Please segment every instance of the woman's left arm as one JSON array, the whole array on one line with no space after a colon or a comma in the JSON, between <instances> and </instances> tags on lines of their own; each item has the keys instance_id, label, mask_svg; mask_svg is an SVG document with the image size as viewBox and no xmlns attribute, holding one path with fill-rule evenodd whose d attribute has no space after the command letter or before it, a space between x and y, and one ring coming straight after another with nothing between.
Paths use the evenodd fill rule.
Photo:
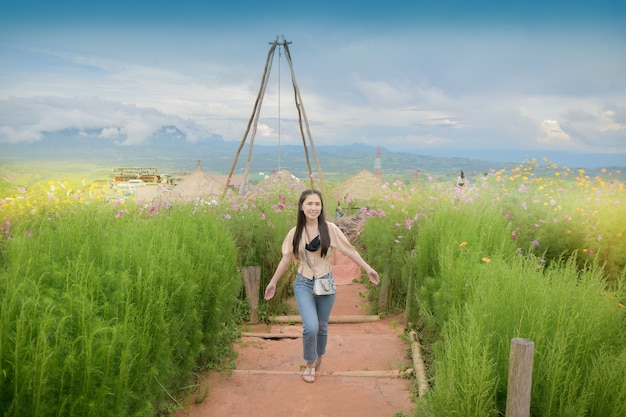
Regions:
<instances>
[{"instance_id":1,"label":"woman's left arm","mask_svg":"<svg viewBox=\"0 0 626 417\"><path fill-rule=\"evenodd\" d=\"M351 259L364 270L365 270L367 274L369 279L374 285L378 285L380 281L380 278L376 270L373 269L361 256L356 249L352 253L347 256Z\"/></svg>"},{"instance_id":2,"label":"woman's left arm","mask_svg":"<svg viewBox=\"0 0 626 417\"><path fill-rule=\"evenodd\" d=\"M378 274L362 257L353 245L349 241L341 229L333 223L329 223L329 231L331 231L331 239L334 239L336 247L366 272L370 281L376 286L380 281L380 278Z\"/></svg>"}]
</instances>

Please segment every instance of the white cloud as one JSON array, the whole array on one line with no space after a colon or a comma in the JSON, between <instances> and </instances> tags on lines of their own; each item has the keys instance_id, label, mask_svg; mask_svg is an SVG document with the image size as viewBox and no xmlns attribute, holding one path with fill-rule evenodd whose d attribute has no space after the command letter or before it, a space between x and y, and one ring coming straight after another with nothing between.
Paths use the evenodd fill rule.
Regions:
<instances>
[{"instance_id":1,"label":"white cloud","mask_svg":"<svg viewBox=\"0 0 626 417\"><path fill-rule=\"evenodd\" d=\"M410 135L404 138L404 143L420 146L425 146L432 147L450 145L453 141L449 139L437 136L432 134L429 134L424 136L414 136ZM401 140L399 144L403 144Z\"/></svg>"},{"instance_id":2,"label":"white cloud","mask_svg":"<svg viewBox=\"0 0 626 417\"><path fill-rule=\"evenodd\" d=\"M0 126L0 143L4 142L12 144L21 143L30 143L39 141L43 138L42 132L36 130L28 129L22 129L18 130L13 127L9 126Z\"/></svg>"},{"instance_id":3,"label":"white cloud","mask_svg":"<svg viewBox=\"0 0 626 417\"><path fill-rule=\"evenodd\" d=\"M626 125L620 123L616 121L616 111L608 109L610 110L605 110L600 112L601 125L599 128L601 132L620 131L626 131Z\"/></svg>"},{"instance_id":4,"label":"white cloud","mask_svg":"<svg viewBox=\"0 0 626 417\"><path fill-rule=\"evenodd\" d=\"M126 137L126 140L122 143L125 145L135 145L146 144L151 137L161 129L162 125L156 120L136 119L134 120L127 120L121 130Z\"/></svg>"},{"instance_id":5,"label":"white cloud","mask_svg":"<svg viewBox=\"0 0 626 417\"><path fill-rule=\"evenodd\" d=\"M418 76L418 80L413 80L404 78L401 80L394 79L386 80L381 79L373 80L364 79L360 74L353 73L350 78L356 90L368 99L368 103L362 103L375 110L381 108L389 110L393 109L395 110L405 108L428 108L437 111L450 102L441 89L428 85Z\"/></svg>"},{"instance_id":6,"label":"white cloud","mask_svg":"<svg viewBox=\"0 0 626 417\"><path fill-rule=\"evenodd\" d=\"M108 127L102 129L100 134L99 135L100 138L110 139L111 138L118 138L121 134L120 129L116 127Z\"/></svg>"},{"instance_id":7,"label":"white cloud","mask_svg":"<svg viewBox=\"0 0 626 417\"><path fill-rule=\"evenodd\" d=\"M377 81L364 80L359 74L354 74L352 77L355 88L368 99L367 105L377 107L395 107L402 106L411 102L412 96L409 91L404 90L400 90L392 85L391 83L383 80L375 80Z\"/></svg>"},{"instance_id":8,"label":"white cloud","mask_svg":"<svg viewBox=\"0 0 626 417\"><path fill-rule=\"evenodd\" d=\"M94 131L96 136L123 144L132 145L144 143L157 133L172 126L184 133L189 141L196 141L201 138L207 138L212 136L210 132L200 127L195 123L176 116L167 115L157 110L90 98L32 97L34 98L11 98L0 101L0 143L34 142L42 139L44 133L70 130L84 133ZM19 124L15 125L15 120L19 120Z\"/></svg>"},{"instance_id":9,"label":"white cloud","mask_svg":"<svg viewBox=\"0 0 626 417\"><path fill-rule=\"evenodd\" d=\"M262 137L272 137L276 136L275 130L266 124L262 123L261 123L257 125L257 135L261 136Z\"/></svg>"},{"instance_id":10,"label":"white cloud","mask_svg":"<svg viewBox=\"0 0 626 417\"><path fill-rule=\"evenodd\" d=\"M547 145L553 147L561 147L571 145L569 146L575 145L571 137L565 132L563 130L557 120L544 120L541 124L543 135L537 138L537 142L541 144Z\"/></svg>"},{"instance_id":11,"label":"white cloud","mask_svg":"<svg viewBox=\"0 0 626 417\"><path fill-rule=\"evenodd\" d=\"M383 146L389 143L418 148L449 145L450 149L508 147L519 149L532 147L626 152L626 85L620 68L624 68L623 47L600 36L556 35L551 33L443 31L432 28L399 33L393 30L365 35L343 30L313 36L302 32L288 38L295 42L290 48L311 131L316 144L341 144L359 142ZM0 74L0 142L39 141L44 132L72 129L118 143L139 144L173 125L191 143L215 134L231 141L241 141L258 93L267 44L255 35L239 36L237 40L211 37L199 47L197 37L208 33L181 31L172 39L169 35L152 33L143 42L128 34L119 33L115 39L131 39L132 46L91 35L99 43L66 39L62 42L29 41L31 45L48 45L23 49ZM280 135L283 142L301 143L298 119L288 72L283 72L280 113L278 107L277 64L275 60L257 130L258 143L273 144L278 134L278 113L280 117ZM598 40L605 41L602 48L594 48Z\"/></svg>"}]
</instances>

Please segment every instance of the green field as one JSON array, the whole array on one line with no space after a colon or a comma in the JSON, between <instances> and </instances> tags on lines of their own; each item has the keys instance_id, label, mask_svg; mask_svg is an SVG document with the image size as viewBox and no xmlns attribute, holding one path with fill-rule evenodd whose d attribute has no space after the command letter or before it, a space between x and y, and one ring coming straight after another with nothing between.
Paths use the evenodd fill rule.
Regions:
<instances>
[{"instance_id":1,"label":"green field","mask_svg":"<svg viewBox=\"0 0 626 417\"><path fill-rule=\"evenodd\" d=\"M19 164L2 166L0 244L0 413L5 416L166 416L197 384L196 371L228 367L239 326L248 315L239 268L249 265L261 265L263 289L280 259L280 242L294 222L298 195L308 183L276 183L248 197L229 191L224 198L198 198L176 203L132 198L112 200L105 179L110 168L89 165ZM531 410L532 416L621 416L626 397L626 264L626 190L622 171L613 168L592 173L560 167L550 161L533 159L510 168L494 169L462 188L454 187L453 180L424 172L383 181L366 199L325 200L327 217L350 231L350 236L374 268L382 272L383 285L368 288L375 306L383 286L389 291L384 314L404 313L424 344L430 388L428 395L416 401L415 416L496 416L504 414L509 342L514 337L530 338L536 344ZM283 280L276 297L258 308L262 319L282 312L291 290L289 280ZM330 193L340 183L330 182L323 186ZM338 204L345 217L333 217Z\"/></svg>"}]
</instances>

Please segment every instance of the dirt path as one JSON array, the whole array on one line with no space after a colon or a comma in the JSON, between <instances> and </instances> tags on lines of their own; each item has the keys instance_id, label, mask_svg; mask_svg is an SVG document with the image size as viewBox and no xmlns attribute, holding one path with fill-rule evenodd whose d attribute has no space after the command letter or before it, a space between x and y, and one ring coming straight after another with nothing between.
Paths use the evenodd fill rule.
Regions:
<instances>
[{"instance_id":1,"label":"dirt path","mask_svg":"<svg viewBox=\"0 0 626 417\"><path fill-rule=\"evenodd\" d=\"M337 297L331 316L327 354L314 384L305 383L301 376L302 356L301 323L295 323L249 326L236 347L238 354L235 371L229 372L213 372L204 374L201 386L189 399L184 409L176 413L176 417L234 417L261 416L284 417L351 417L391 417L412 414L410 380L402 376L402 372L412 366L409 356L409 344L400 337L404 325L396 318L380 319L376 316L364 317L365 323L342 323L348 317L368 315L368 302L364 299L365 285L351 282L360 274L358 267L347 258L339 255L333 271L338 285Z\"/></svg>"}]
</instances>

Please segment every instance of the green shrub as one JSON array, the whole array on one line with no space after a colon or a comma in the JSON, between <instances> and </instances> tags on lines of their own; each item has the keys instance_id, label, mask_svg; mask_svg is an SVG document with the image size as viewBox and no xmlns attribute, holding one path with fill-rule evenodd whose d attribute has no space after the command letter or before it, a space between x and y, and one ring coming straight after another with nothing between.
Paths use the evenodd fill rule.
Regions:
<instances>
[{"instance_id":1,"label":"green shrub","mask_svg":"<svg viewBox=\"0 0 626 417\"><path fill-rule=\"evenodd\" d=\"M467 297L483 267L493 258L505 258L512 255L515 249L510 237L509 226L497 205L487 204L462 204L454 206L442 203L420 224L416 245L415 291L412 295L412 311L417 312L427 331L438 332L447 320L451 311L461 306L467 301Z\"/></svg>"},{"instance_id":2,"label":"green shrub","mask_svg":"<svg viewBox=\"0 0 626 417\"><path fill-rule=\"evenodd\" d=\"M159 401L187 381L194 368L220 359L234 334L234 324L230 320L242 282L236 274L236 249L228 233L216 218L199 213L193 215L191 207L174 207L169 211L151 213L122 207L113 211L106 206L82 206L60 212L56 216L33 218L31 223L21 225L32 230L32 234L17 233L13 239L5 244L6 260L0 273L0 331L2 335L0 350L1 413L6 416L36 415L41 416L153 416Z\"/></svg>"},{"instance_id":3,"label":"green shrub","mask_svg":"<svg viewBox=\"0 0 626 417\"><path fill-rule=\"evenodd\" d=\"M456 307L443 327L441 340L436 349L436 380L428 407L433 416L466 415L497 415L505 411L507 390L509 346L511 338L520 337L532 340L535 345L531 414L537 416L562 416L617 415L614 410L623 409L626 382L623 378L626 337L624 333L624 315L612 300L603 293L605 287L597 268L579 274L574 260L544 271L538 260L519 257L509 260L495 259L483 268L468 292L465 304Z\"/></svg>"}]
</instances>

